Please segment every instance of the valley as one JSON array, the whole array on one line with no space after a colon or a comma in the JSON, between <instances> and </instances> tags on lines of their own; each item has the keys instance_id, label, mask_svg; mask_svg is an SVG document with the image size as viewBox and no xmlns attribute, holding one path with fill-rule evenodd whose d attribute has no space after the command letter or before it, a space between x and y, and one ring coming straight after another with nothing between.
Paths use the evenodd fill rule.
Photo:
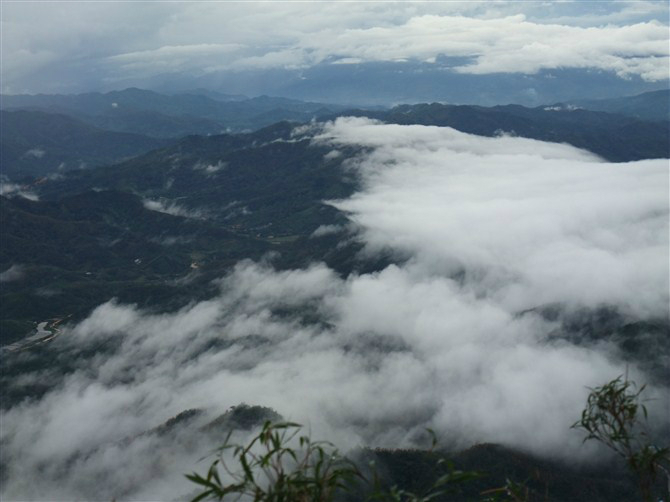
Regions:
<instances>
[{"instance_id":1,"label":"valley","mask_svg":"<svg viewBox=\"0 0 670 502\"><path fill-rule=\"evenodd\" d=\"M101 129L84 116L111 100L140 94L134 89L111 95L19 97L2 113L1 286L0 406L4 416L2 471L11 493L39 493L67 479L58 496L141 498L149 493L162 499L188 490L179 476L228 431L240 429L242 437L267 418L303 421L348 452L380 462L388 482L415 489L429 480L434 455L447 455L463 468L486 469L492 478L446 500L468 500L511 476L527 478L534 498L549 490L553 500L574 500L587 490L591 500L630 500L635 481L618 467L593 461L603 451L585 451L569 426L584 397L584 384L624 371L647 383L660 407L650 408L654 437L664 439L670 432L663 420L669 370L667 291L668 121L573 108L428 104L401 105L385 109L315 109L313 104L279 100L288 107L266 116L283 120L258 128L256 108L215 126L239 132L203 133L194 123L210 117L191 115L188 136L157 137L152 118L133 114L133 132ZM425 428L439 429L442 444L435 454L421 448ZM20 468L45 474L30 488L16 477ZM646 100L638 95L619 108L628 112ZM152 92L156 114L169 102ZM60 434L70 442L48 449ZM162 460L150 472L142 468L157 458ZM102 489L93 480L112 476ZM72 431L84 414L86 427ZM37 450L25 441L36 437ZM247 103L240 97L223 103Z\"/></svg>"}]
</instances>

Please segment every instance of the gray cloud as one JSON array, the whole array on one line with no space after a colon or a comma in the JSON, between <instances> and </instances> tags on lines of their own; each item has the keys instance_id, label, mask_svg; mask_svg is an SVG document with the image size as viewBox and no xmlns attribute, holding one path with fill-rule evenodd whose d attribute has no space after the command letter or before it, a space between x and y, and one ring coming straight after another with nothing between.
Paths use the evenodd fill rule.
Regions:
<instances>
[{"instance_id":1,"label":"gray cloud","mask_svg":"<svg viewBox=\"0 0 670 502\"><path fill-rule=\"evenodd\" d=\"M38 148L34 148L29 150L24 153L23 157L28 157L41 158L47 153L43 150Z\"/></svg>"},{"instance_id":2,"label":"gray cloud","mask_svg":"<svg viewBox=\"0 0 670 502\"><path fill-rule=\"evenodd\" d=\"M413 59L432 61L438 55L474 57L474 61L457 69L461 72L482 74L500 72L533 73L546 68L592 68L614 72L623 77L640 76L647 80L667 80L668 57L667 40L667 2L604 2L595 3L553 2L437 2L418 4L338 3L265 3L262 10L253 2L221 3L116 3L92 2L79 4L18 2L4 5L2 43L4 92L15 93L33 90L40 79L42 89L58 90L62 87L112 87L117 83L184 71L194 76L215 72L262 68L302 68L322 62L357 62Z\"/></svg>"},{"instance_id":3,"label":"gray cloud","mask_svg":"<svg viewBox=\"0 0 670 502\"><path fill-rule=\"evenodd\" d=\"M0 272L0 283L17 281L23 278L25 273L23 265L12 264L7 270Z\"/></svg>"},{"instance_id":4,"label":"gray cloud","mask_svg":"<svg viewBox=\"0 0 670 502\"><path fill-rule=\"evenodd\" d=\"M609 305L637 319L668 319L668 179L667 160L612 165L574 147L510 137L481 138L446 128L386 125L363 119L340 119L323 127L313 141L339 146L358 143L371 150L348 164L362 176L363 188L348 200L330 202L349 214L369 255L389 249L409 259L376 272L342 278L322 263L300 270L275 271L268 263L241 262L219 282L219 295L168 314L156 314L112 302L99 306L85 321L68 329L51 346L56 351L95 349L96 355L77 362L77 369L41 399L24 402L3 412L2 453L10 468L3 498L100 498L169 500L191 490L182 476L217 440L188 427L163 438L141 434L187 408L206 409L202 423L242 401L272 407L288 418L307 424L315 437L329 438L345 449L356 445L407 446L425 426L435 428L445 444L456 447L487 440L572 459L590 456L569 426L578 416L590 386L597 385L626 371L616 348L605 341L575 345L555 335L564 329L560 322L526 310L552 302L576 309ZM667 403L667 389L651 386L650 392L660 398L649 409L653 415ZM639 382L648 377L632 364L628 373Z\"/></svg>"},{"instance_id":5,"label":"gray cloud","mask_svg":"<svg viewBox=\"0 0 670 502\"><path fill-rule=\"evenodd\" d=\"M434 62L436 55L474 57L474 61L456 68L457 72L480 74L507 72L532 73L551 68L593 68L615 72L622 77L636 75L650 81L663 80L668 77L668 44L667 27L658 22L642 23L630 26L579 27L538 23L529 21L522 15L493 19L479 19L470 17L425 15L410 18L402 25L347 30L343 32L330 30L305 36L298 44L299 50L295 47L267 53L260 57L241 59L236 64L255 66L309 66L337 56L353 62L419 60Z\"/></svg>"},{"instance_id":6,"label":"gray cloud","mask_svg":"<svg viewBox=\"0 0 670 502\"><path fill-rule=\"evenodd\" d=\"M35 201L39 199L38 195L34 194L35 193L29 191L29 187L6 181L6 178L3 177L0 181L0 195L7 197L13 197L17 196L25 198L31 200Z\"/></svg>"}]
</instances>

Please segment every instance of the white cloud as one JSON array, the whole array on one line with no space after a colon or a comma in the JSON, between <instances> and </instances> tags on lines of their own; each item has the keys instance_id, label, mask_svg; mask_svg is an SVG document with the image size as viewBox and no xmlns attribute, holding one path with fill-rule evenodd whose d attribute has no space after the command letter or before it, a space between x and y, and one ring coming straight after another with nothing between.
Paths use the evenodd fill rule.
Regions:
<instances>
[{"instance_id":1,"label":"white cloud","mask_svg":"<svg viewBox=\"0 0 670 502\"><path fill-rule=\"evenodd\" d=\"M506 72L535 73L540 70L551 68L594 68L614 72L623 77L638 75L647 80L662 80L668 78L668 27L656 21L628 26L612 25L586 28L564 25L545 24L529 21L522 15L493 19L484 19L456 16L425 15L410 18L402 25L317 33L304 37L299 44L309 56L305 56L304 63L323 61L333 55L340 55L346 60L353 58L363 61L394 61L412 58L426 61L438 55L474 57L474 62L455 68L462 73L484 74Z\"/></svg>"},{"instance_id":2,"label":"white cloud","mask_svg":"<svg viewBox=\"0 0 670 502\"><path fill-rule=\"evenodd\" d=\"M28 157L41 158L46 154L45 150L37 148L34 148L27 151L23 154L24 157Z\"/></svg>"},{"instance_id":3,"label":"white cloud","mask_svg":"<svg viewBox=\"0 0 670 502\"><path fill-rule=\"evenodd\" d=\"M91 81L90 68L96 68L102 82L115 82L172 72L189 72L194 75L215 71L281 67L300 68L328 60L339 64L371 61L432 60L439 54L474 57L474 63L460 66L458 71L469 73L513 72L532 73L545 68L593 68L615 72L624 77L638 75L650 81L668 78L668 6L666 2L480 2L377 3L363 2L296 3L276 2L263 4L261 11L254 2L218 3L146 3L136 4L88 2L63 8L61 1L41 4L15 2L4 6L2 40L4 91L18 92L35 84L30 81L36 74L64 78L77 77L80 86Z\"/></svg>"},{"instance_id":4,"label":"white cloud","mask_svg":"<svg viewBox=\"0 0 670 502\"><path fill-rule=\"evenodd\" d=\"M139 51L111 56L107 59L107 63L118 68L114 71L128 72L135 74L153 74L157 72L178 71L191 69L198 67L204 70L213 65L221 65L215 62L233 53L238 53L245 48L239 44L194 44L192 45L164 46L155 49Z\"/></svg>"},{"instance_id":5,"label":"white cloud","mask_svg":"<svg viewBox=\"0 0 670 502\"><path fill-rule=\"evenodd\" d=\"M147 199L143 201L144 207L147 209L168 214L175 216L179 216L189 218L201 219L205 217L205 212L201 210L196 210L185 208L174 201L152 200Z\"/></svg>"},{"instance_id":6,"label":"white cloud","mask_svg":"<svg viewBox=\"0 0 670 502\"><path fill-rule=\"evenodd\" d=\"M193 167L194 170L199 170L203 171L207 174L213 174L222 170L227 167L227 162L219 160L216 164L210 163L197 162Z\"/></svg>"},{"instance_id":7,"label":"white cloud","mask_svg":"<svg viewBox=\"0 0 670 502\"><path fill-rule=\"evenodd\" d=\"M483 138L435 127L385 125L364 119L341 119L324 127L315 141L336 147L357 143L371 148L349 166L361 174L363 188L349 199L333 203L351 215L370 254L389 249L408 259L374 273L340 277L322 263L300 270L274 271L269 265L241 262L220 283L220 294L172 313L155 314L113 303L102 305L82 323L65 331L54 343L54 350L98 349L96 355L76 361L76 369L43 398L15 406L3 413L3 456L10 466L2 498L72 498L167 499L187 493L191 488L181 476L218 441L203 435L198 426L240 401L273 407L288 418L307 424L315 437L329 438L345 448L358 445L408 446L423 427L433 427L448 445L463 446L486 440L573 459L585 457L580 435L568 428L578 417L589 387L624 373L625 365L607 340L577 345L555 336L564 329L560 321L521 311L553 302L576 308L614 307L634 319L668 319L668 166L665 160L610 164L572 147L511 137ZM206 408L202 421L163 439L139 434L188 408ZM649 404L652 416L667 403L667 389L650 385L659 400ZM648 376L631 364L630 377L643 382Z\"/></svg>"},{"instance_id":8,"label":"white cloud","mask_svg":"<svg viewBox=\"0 0 670 502\"><path fill-rule=\"evenodd\" d=\"M366 230L365 241L373 249L388 247L417 256L417 262L456 273L462 269L479 276L476 292L495 298L509 309L523 310L539 303L562 302L593 307L603 304L614 304L641 317L668 314L668 167L666 159L622 164L605 164L588 152L568 146L512 137L486 138L461 133L449 128L414 126L381 125L362 119L339 119L320 138L336 143L355 143L375 147L374 153L358 165L370 188L335 207L351 212L355 222Z\"/></svg>"},{"instance_id":9,"label":"white cloud","mask_svg":"<svg viewBox=\"0 0 670 502\"><path fill-rule=\"evenodd\" d=\"M276 51L271 45L260 53L227 58L217 64L205 65L211 69L268 68L276 67L293 68L306 67L326 61L334 57L337 64L379 61L401 61L411 59L431 61L438 55L472 57L474 62L455 67L456 71L463 73L484 74L505 72L532 73L551 68L591 68L613 72L624 78L636 75L651 81L667 79L670 66L667 25L654 21L622 26L612 25L582 27L529 21L524 14L498 18L481 18L435 14L411 16L402 23L350 28L332 27L297 34L292 41L280 44ZM189 64L189 59L174 58L172 52L190 54L191 46L165 48L141 54L151 57L152 64L171 65ZM115 61L136 60L137 54L113 56ZM225 52L231 54L238 47L229 45ZM140 58L139 64L145 65L145 58ZM160 53L164 52L170 58L164 59Z\"/></svg>"},{"instance_id":10,"label":"white cloud","mask_svg":"<svg viewBox=\"0 0 670 502\"><path fill-rule=\"evenodd\" d=\"M0 272L0 283L13 282L22 279L25 274L23 265L12 264L7 270Z\"/></svg>"},{"instance_id":11,"label":"white cloud","mask_svg":"<svg viewBox=\"0 0 670 502\"><path fill-rule=\"evenodd\" d=\"M345 226L339 225L320 225L311 235L312 238L320 237L328 235L337 234L342 232L346 230Z\"/></svg>"},{"instance_id":12,"label":"white cloud","mask_svg":"<svg viewBox=\"0 0 670 502\"><path fill-rule=\"evenodd\" d=\"M0 180L0 195L8 197L12 197L17 196L25 198L29 200L35 201L39 200L38 195L33 193L29 191L29 187L24 186L17 184L5 181L6 180Z\"/></svg>"}]
</instances>

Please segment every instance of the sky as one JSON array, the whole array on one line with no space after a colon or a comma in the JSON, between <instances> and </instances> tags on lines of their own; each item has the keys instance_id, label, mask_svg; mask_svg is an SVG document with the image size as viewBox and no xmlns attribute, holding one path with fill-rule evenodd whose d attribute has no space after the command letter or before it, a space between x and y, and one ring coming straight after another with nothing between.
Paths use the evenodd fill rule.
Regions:
<instances>
[{"instance_id":1,"label":"sky","mask_svg":"<svg viewBox=\"0 0 670 502\"><path fill-rule=\"evenodd\" d=\"M361 188L347 199L326 202L347 213L350 224L320 228L312 238L338 232L341 241L358 240L369 259L390 255L404 258L381 270L342 277L321 262L296 270L275 270L271 257L259 262L242 261L217 282L219 293L175 312L154 313L112 301L99 306L83 322L67 326L49 348L73 368L67 375L54 375L48 367L24 372L12 385L29 386L47 380L59 383L39 399L27 400L3 412L1 434L3 459L10 469L0 495L5 499L86 500L183 500L192 489L182 473L204 469L202 459L223 437L210 437L198 427L241 402L271 407L288 419L304 424L315 439L329 439L344 451L359 446L414 447L427 426L435 431L443 448L466 448L475 443L493 442L572 462L602 460L607 454L582 443L583 435L569 427L580 417L589 390L623 374L649 385L645 391L651 424L667 424L669 389L633 361L627 360L606 333L571 341L569 327L580 316L607 304L630 326L637 321L667 323L669 299L668 159L613 164L571 146L508 136L480 137L440 127L383 124L364 118L341 118L332 123L302 126L295 132L336 157L353 144L366 147L345 166L361 175ZM179 413L195 408L204 410L201 419L164 436L146 432ZM541 316L541 307L561 305L557 316ZM648 346L651 360L664 352Z\"/></svg>"},{"instance_id":2,"label":"sky","mask_svg":"<svg viewBox=\"0 0 670 502\"><path fill-rule=\"evenodd\" d=\"M521 73L532 74L542 70L561 68L591 69L611 72L623 79L638 77L650 83L668 78L668 5L667 1L595 2L520 1L452 2L316 2L248 1L226 2L93 1L85 2L2 0L2 92L10 94L44 92L74 92L119 89L135 82L157 81L175 74L197 76L278 69L302 70L319 65L415 61L433 63L450 57L461 58L452 71L469 74Z\"/></svg>"}]
</instances>

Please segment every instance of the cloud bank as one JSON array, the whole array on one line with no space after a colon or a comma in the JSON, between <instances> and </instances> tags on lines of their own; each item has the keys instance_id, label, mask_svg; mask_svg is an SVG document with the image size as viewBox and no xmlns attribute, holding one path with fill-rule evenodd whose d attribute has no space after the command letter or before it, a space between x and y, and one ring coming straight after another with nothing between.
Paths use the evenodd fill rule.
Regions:
<instances>
[{"instance_id":1,"label":"cloud bank","mask_svg":"<svg viewBox=\"0 0 670 502\"><path fill-rule=\"evenodd\" d=\"M410 18L405 24L343 31L329 30L308 35L301 39L295 47L267 53L260 57L247 58L236 61L233 65L270 66L311 66L332 58L349 62L397 61L412 59L434 62L437 56L472 58L472 62L453 67L459 73L485 74L510 72L532 74L544 69L561 68L591 68L614 72L621 77L639 76L648 81L664 80L668 78L669 56L667 26L657 22L641 23L628 26L611 25L587 28L574 26L530 22L522 14L493 20L458 16L423 15Z\"/></svg>"},{"instance_id":2,"label":"cloud bank","mask_svg":"<svg viewBox=\"0 0 670 502\"><path fill-rule=\"evenodd\" d=\"M664 2L486 2L371 3L367 2L290 3L278 2L264 4L262 13L253 2L221 3L147 3L130 6L122 3L83 3L63 9L61 3L14 2L4 6L2 35L3 93L29 92L40 79L54 92L61 86L78 86L83 90L167 74L184 73L197 76L214 72L280 68L306 68L317 64L414 60L433 62L443 56L469 59L467 63L453 65L455 72L485 74L502 72L533 73L549 68L588 68L613 72L624 78L638 76L649 81L668 79L668 5Z\"/></svg>"},{"instance_id":3,"label":"cloud bank","mask_svg":"<svg viewBox=\"0 0 670 502\"><path fill-rule=\"evenodd\" d=\"M513 137L485 138L462 133L449 128L376 124L365 119L338 120L317 139L337 143L358 143L375 149L361 165L369 189L334 205L347 212L364 230L363 239L371 250L389 247L412 255L414 264L432 274L437 270L453 274L461 271L473 275L472 292L491 297L510 311L524 310L543 303L557 302L592 307L604 304L615 305L637 317L668 316L668 177L667 160L657 160L624 164L607 164L588 152L569 146Z\"/></svg>"},{"instance_id":4,"label":"cloud bank","mask_svg":"<svg viewBox=\"0 0 670 502\"><path fill-rule=\"evenodd\" d=\"M568 146L510 137L484 138L436 127L385 125L365 119L348 118L325 125L313 140L319 144L367 146L367 153L347 163L361 178L362 189L349 199L329 202L347 213L368 257L390 251L400 259L379 272L341 277L320 262L301 270L276 271L269 263L241 262L219 282L219 295L169 314L154 314L112 302L99 306L86 320L63 333L49 349L62 354L86 353L44 398L24 401L3 412L2 455L9 468L3 498L100 498L170 500L191 490L182 477L215 442L192 424L163 437L144 433L187 408L205 409L207 420L241 402L270 406L288 418L307 424L315 437L327 437L345 449L356 445L410 446L425 426L435 428L445 446L458 447L489 441L573 459L588 456L577 433L569 429L583 406L588 386L598 385L627 370L615 347L604 339L576 345L557 335L565 329L560 319L546 319L534 308L549 304L562 304L567 311L608 305L635 319L668 320L668 161L607 164L590 153ZM661 412L667 404L667 389L651 386ZM37 372L21 375L22 385L55 376ZM629 374L640 382L647 376L632 365Z\"/></svg>"}]
</instances>

